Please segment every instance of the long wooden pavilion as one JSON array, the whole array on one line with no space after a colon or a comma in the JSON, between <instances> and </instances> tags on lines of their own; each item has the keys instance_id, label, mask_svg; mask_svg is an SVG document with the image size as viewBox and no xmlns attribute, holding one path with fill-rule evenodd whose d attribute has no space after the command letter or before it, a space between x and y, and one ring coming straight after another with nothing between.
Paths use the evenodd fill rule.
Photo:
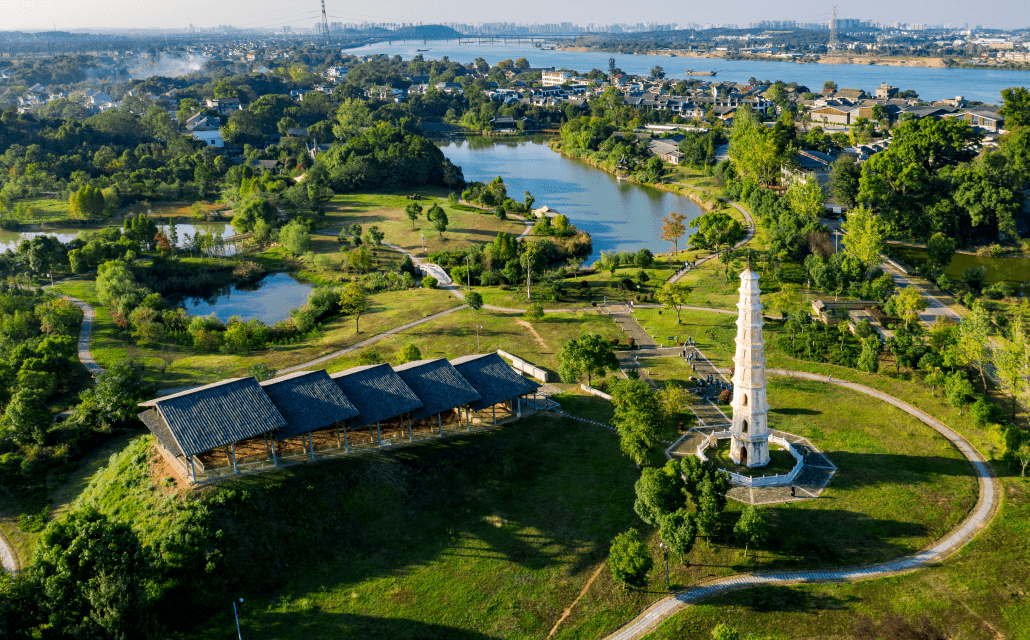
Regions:
<instances>
[{"instance_id":1,"label":"long wooden pavilion","mask_svg":"<svg viewBox=\"0 0 1030 640\"><path fill-rule=\"evenodd\" d=\"M357 367L329 375L325 370L296 372L259 383L255 378L234 378L141 402L145 410L138 416L155 436L161 452L176 470L196 483L253 470L270 469L280 465L389 446L497 424L498 418L519 417L524 409L536 409L524 399L540 387L518 373L495 352L449 360L440 359L416 361L394 368L386 364Z\"/></svg>"}]
</instances>

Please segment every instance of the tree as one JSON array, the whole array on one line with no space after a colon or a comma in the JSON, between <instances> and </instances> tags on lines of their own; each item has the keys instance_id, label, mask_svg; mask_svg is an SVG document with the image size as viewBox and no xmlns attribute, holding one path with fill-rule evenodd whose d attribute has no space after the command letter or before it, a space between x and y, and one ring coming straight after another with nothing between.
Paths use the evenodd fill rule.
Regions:
<instances>
[{"instance_id":1,"label":"tree","mask_svg":"<svg viewBox=\"0 0 1030 640\"><path fill-rule=\"evenodd\" d=\"M1030 127L1030 90L1024 87L1003 88L1001 92L1003 104L999 110L999 114L1003 116L1005 120L1006 129L1014 129L1018 127Z\"/></svg>"},{"instance_id":2,"label":"tree","mask_svg":"<svg viewBox=\"0 0 1030 640\"><path fill-rule=\"evenodd\" d=\"M1030 334L1024 321L1021 317L1017 317L1012 323L1009 332L1009 339L1003 342L994 350L993 360L1003 388L1009 393L1012 401L1012 419L1016 418L1017 398L1025 398L1030 401Z\"/></svg>"},{"instance_id":3,"label":"tree","mask_svg":"<svg viewBox=\"0 0 1030 640\"><path fill-rule=\"evenodd\" d=\"M745 548L745 557L747 557L748 546L753 546L757 547L767 539L769 534L768 525L759 511L754 505L746 505L740 517L734 527L734 534L738 542L744 544Z\"/></svg>"},{"instance_id":4,"label":"tree","mask_svg":"<svg viewBox=\"0 0 1030 640\"><path fill-rule=\"evenodd\" d=\"M690 222L690 227L699 229L691 238L691 244L697 247L714 249L718 253L723 244L733 245L745 235L742 225L727 214L719 211L710 211L695 219Z\"/></svg>"},{"instance_id":5,"label":"tree","mask_svg":"<svg viewBox=\"0 0 1030 640\"><path fill-rule=\"evenodd\" d=\"M415 230L415 223L423 212L423 207L416 202L412 202L405 207L405 212L406 216L412 223L412 229Z\"/></svg>"},{"instance_id":6,"label":"tree","mask_svg":"<svg viewBox=\"0 0 1030 640\"><path fill-rule=\"evenodd\" d=\"M380 230L377 225L371 225L365 235L365 241L369 244L376 248L381 246L385 237L385 233Z\"/></svg>"},{"instance_id":7,"label":"tree","mask_svg":"<svg viewBox=\"0 0 1030 640\"><path fill-rule=\"evenodd\" d=\"M355 282L350 282L343 289L340 296L340 303L341 311L346 314L355 316L356 333L360 333L359 324L361 314L368 310L369 304L366 290L362 284Z\"/></svg>"},{"instance_id":8,"label":"tree","mask_svg":"<svg viewBox=\"0 0 1030 640\"><path fill-rule=\"evenodd\" d=\"M145 371L141 362L133 359L117 361L100 374L95 385L82 391L79 396L79 402L68 421L92 432L108 432L117 425L136 418L139 403L152 397L155 391L154 386L145 380Z\"/></svg>"},{"instance_id":9,"label":"tree","mask_svg":"<svg viewBox=\"0 0 1030 640\"><path fill-rule=\"evenodd\" d=\"M956 243L954 239L943 233L939 232L931 236L927 243L927 251L928 259L931 265L937 268L942 269L946 268L951 262L956 250Z\"/></svg>"},{"instance_id":10,"label":"tree","mask_svg":"<svg viewBox=\"0 0 1030 640\"><path fill-rule=\"evenodd\" d=\"M889 230L885 220L866 207L862 206L851 210L842 226L843 230L847 234L845 242L845 254L856 257L868 270L880 263L880 257L886 245L886 239Z\"/></svg>"},{"instance_id":11,"label":"tree","mask_svg":"<svg viewBox=\"0 0 1030 640\"><path fill-rule=\"evenodd\" d=\"M975 392L965 373L961 371L955 371L949 374L945 382L945 394L949 402L952 406L961 410L965 405L969 404Z\"/></svg>"},{"instance_id":12,"label":"tree","mask_svg":"<svg viewBox=\"0 0 1030 640\"><path fill-rule=\"evenodd\" d=\"M665 78L665 73L662 67L657 65L650 70L650 74L651 78L657 79L661 79Z\"/></svg>"},{"instance_id":13,"label":"tree","mask_svg":"<svg viewBox=\"0 0 1030 640\"><path fill-rule=\"evenodd\" d=\"M128 523L115 522L92 507L81 507L50 523L37 543L28 573L28 579L36 588L39 610L51 630L65 637L98 638L124 638L147 636L153 597L160 589L154 580L153 561Z\"/></svg>"},{"instance_id":14,"label":"tree","mask_svg":"<svg viewBox=\"0 0 1030 640\"><path fill-rule=\"evenodd\" d=\"M696 518L699 533L709 540L718 533L719 519L725 504L725 497L720 500L716 484L712 479L706 478L700 483L697 497L695 501L697 505Z\"/></svg>"},{"instance_id":15,"label":"tree","mask_svg":"<svg viewBox=\"0 0 1030 640\"><path fill-rule=\"evenodd\" d=\"M646 543L640 539L637 529L631 529L624 533L617 535L611 546L608 564L614 579L627 585L637 587L645 586L647 577L653 566L653 559L648 550Z\"/></svg>"},{"instance_id":16,"label":"tree","mask_svg":"<svg viewBox=\"0 0 1030 640\"><path fill-rule=\"evenodd\" d=\"M915 287L907 287L902 289L899 294L895 299L895 305L900 317L904 318L906 330L910 328L911 322L919 322L919 313L925 310L928 305L928 299L922 296Z\"/></svg>"},{"instance_id":17,"label":"tree","mask_svg":"<svg viewBox=\"0 0 1030 640\"><path fill-rule=\"evenodd\" d=\"M597 268L603 271L608 271L613 278L620 264L619 258L614 252L602 251L596 265Z\"/></svg>"},{"instance_id":18,"label":"tree","mask_svg":"<svg viewBox=\"0 0 1030 640\"><path fill-rule=\"evenodd\" d=\"M419 349L415 344L409 343L402 348L398 354L398 364L403 364L420 360L422 359L422 355Z\"/></svg>"},{"instance_id":19,"label":"tree","mask_svg":"<svg viewBox=\"0 0 1030 640\"><path fill-rule=\"evenodd\" d=\"M862 349L858 359L857 366L859 370L870 373L876 373L879 368L879 357L882 350L882 345L877 335L873 335L862 339Z\"/></svg>"},{"instance_id":20,"label":"tree","mask_svg":"<svg viewBox=\"0 0 1030 640\"><path fill-rule=\"evenodd\" d=\"M301 255L310 250L311 244L311 236L310 231L307 226L298 220L292 220L280 229L280 240L285 248L295 255Z\"/></svg>"},{"instance_id":21,"label":"tree","mask_svg":"<svg viewBox=\"0 0 1030 640\"><path fill-rule=\"evenodd\" d=\"M712 634L713 640L743 640L740 632L733 627L727 624L719 624L713 629Z\"/></svg>"},{"instance_id":22,"label":"tree","mask_svg":"<svg viewBox=\"0 0 1030 640\"><path fill-rule=\"evenodd\" d=\"M36 306L34 313L40 322L40 330L46 334L69 334L80 322L83 316L82 312L76 305L69 301L61 298L57 298Z\"/></svg>"},{"instance_id":23,"label":"tree","mask_svg":"<svg viewBox=\"0 0 1030 640\"><path fill-rule=\"evenodd\" d=\"M269 367L266 363L260 362L250 366L247 371L248 375L255 378L259 382L265 381L275 378L278 373L276 369Z\"/></svg>"},{"instance_id":24,"label":"tree","mask_svg":"<svg viewBox=\"0 0 1030 640\"><path fill-rule=\"evenodd\" d=\"M433 223L434 227L438 232L441 240L443 239L443 234L446 230L449 223L448 217L443 209L435 203L429 210L427 214L427 219Z\"/></svg>"},{"instance_id":25,"label":"tree","mask_svg":"<svg viewBox=\"0 0 1030 640\"><path fill-rule=\"evenodd\" d=\"M362 351L358 359L359 366L364 366L380 364L384 363L383 358L375 348L370 348Z\"/></svg>"},{"instance_id":26,"label":"tree","mask_svg":"<svg viewBox=\"0 0 1030 640\"><path fill-rule=\"evenodd\" d=\"M680 508L675 511L664 516L660 520L660 535L671 551L677 553L681 559L692 551L697 531L697 526L693 515L689 513L684 508Z\"/></svg>"},{"instance_id":27,"label":"tree","mask_svg":"<svg viewBox=\"0 0 1030 640\"><path fill-rule=\"evenodd\" d=\"M529 305L525 313L526 318L532 321L540 321L545 317L544 308L538 303L534 303Z\"/></svg>"},{"instance_id":28,"label":"tree","mask_svg":"<svg viewBox=\"0 0 1030 640\"><path fill-rule=\"evenodd\" d=\"M682 223L686 218L686 216L677 212L670 212L663 220L662 230L659 237L674 244L674 255L678 253L678 240L686 233L686 226Z\"/></svg>"},{"instance_id":29,"label":"tree","mask_svg":"<svg viewBox=\"0 0 1030 640\"><path fill-rule=\"evenodd\" d=\"M618 369L618 362L614 354L614 346L598 334L589 334L567 341L563 346L559 354L559 375L564 383L576 383L584 373L588 376L588 387L592 381L592 374L602 375L607 371L612 371Z\"/></svg>"},{"instance_id":30,"label":"tree","mask_svg":"<svg viewBox=\"0 0 1030 640\"><path fill-rule=\"evenodd\" d=\"M516 59L514 63L514 69L521 71L526 70L530 68L530 63L525 57L521 57Z\"/></svg>"},{"instance_id":31,"label":"tree","mask_svg":"<svg viewBox=\"0 0 1030 640\"><path fill-rule=\"evenodd\" d=\"M789 313L801 307L803 303L799 285L787 282L781 282L779 291L764 295L764 305L766 309L775 309L780 311L784 319Z\"/></svg>"},{"instance_id":32,"label":"tree","mask_svg":"<svg viewBox=\"0 0 1030 640\"><path fill-rule=\"evenodd\" d=\"M618 382L612 393L612 401L615 406L615 414L612 422L619 434L621 450L639 464L643 464L660 441L660 433L663 416L663 407L657 393L647 382L637 379L630 379Z\"/></svg>"},{"instance_id":33,"label":"tree","mask_svg":"<svg viewBox=\"0 0 1030 640\"><path fill-rule=\"evenodd\" d=\"M956 348L959 362L965 366L975 366L980 374L984 389L987 389L984 370L991 360L990 337L990 331L991 323L988 311L981 301L977 301L973 306L971 313L960 321L958 329Z\"/></svg>"},{"instance_id":34,"label":"tree","mask_svg":"<svg viewBox=\"0 0 1030 640\"><path fill-rule=\"evenodd\" d=\"M76 218L95 219L102 217L106 209L106 205L102 190L96 187L89 185L84 185L71 195L69 199L70 212L72 216Z\"/></svg>"},{"instance_id":35,"label":"tree","mask_svg":"<svg viewBox=\"0 0 1030 640\"><path fill-rule=\"evenodd\" d=\"M685 505L684 484L680 474L678 462L670 459L663 468L654 468L648 467L643 469L641 476L635 484L635 495L634 510L643 521L650 525L657 526L662 518L676 511Z\"/></svg>"},{"instance_id":36,"label":"tree","mask_svg":"<svg viewBox=\"0 0 1030 640\"><path fill-rule=\"evenodd\" d=\"M277 214L275 207L265 198L254 198L241 207L237 209L235 214L231 222L233 229L238 233L244 233L254 230L260 220L269 224L275 221Z\"/></svg>"},{"instance_id":37,"label":"tree","mask_svg":"<svg viewBox=\"0 0 1030 640\"><path fill-rule=\"evenodd\" d=\"M800 227L808 223L816 223L824 210L825 197L817 179L814 174L808 176L804 181L796 180L791 183L785 195L786 201L791 210L795 212L801 220Z\"/></svg>"},{"instance_id":38,"label":"tree","mask_svg":"<svg viewBox=\"0 0 1030 640\"><path fill-rule=\"evenodd\" d=\"M659 302L667 307L671 307L675 309L677 314L677 324L682 324L681 317L681 311L682 307L688 304L689 296L692 292L692 288L684 283L670 281L665 283L656 293L656 298Z\"/></svg>"},{"instance_id":39,"label":"tree","mask_svg":"<svg viewBox=\"0 0 1030 640\"><path fill-rule=\"evenodd\" d=\"M1021 479L1026 477L1025 473L1028 466L1030 466L1030 441L1025 441L1015 450L1014 455L1021 465Z\"/></svg>"},{"instance_id":40,"label":"tree","mask_svg":"<svg viewBox=\"0 0 1030 640\"><path fill-rule=\"evenodd\" d=\"M850 155L842 155L832 164L830 178L831 191L837 203L849 209L855 206L858 193L861 174L861 167L857 163L854 157Z\"/></svg>"},{"instance_id":41,"label":"tree","mask_svg":"<svg viewBox=\"0 0 1030 640\"><path fill-rule=\"evenodd\" d=\"M45 442L46 434L53 423L53 416L46 404L46 392L31 388L21 388L15 392L6 408L4 416L0 422L3 428L4 436L16 444L23 446L31 444L41 445Z\"/></svg>"},{"instance_id":42,"label":"tree","mask_svg":"<svg viewBox=\"0 0 1030 640\"><path fill-rule=\"evenodd\" d=\"M114 260L99 265L96 281L97 298L104 304L111 305L123 295L138 288L135 277L125 262L120 260Z\"/></svg>"},{"instance_id":43,"label":"tree","mask_svg":"<svg viewBox=\"0 0 1030 640\"><path fill-rule=\"evenodd\" d=\"M479 311L483 305L483 298L478 292L472 291L465 295L465 302L473 312Z\"/></svg>"}]
</instances>

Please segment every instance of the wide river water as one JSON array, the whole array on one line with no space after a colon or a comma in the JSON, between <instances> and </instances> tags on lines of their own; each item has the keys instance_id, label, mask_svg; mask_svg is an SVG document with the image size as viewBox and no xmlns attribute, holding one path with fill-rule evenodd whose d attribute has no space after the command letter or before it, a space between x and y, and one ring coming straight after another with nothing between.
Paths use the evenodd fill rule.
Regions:
<instances>
[{"instance_id":1,"label":"wide river water","mask_svg":"<svg viewBox=\"0 0 1030 640\"><path fill-rule=\"evenodd\" d=\"M510 197L521 202L527 189L535 198L534 208L546 206L567 216L576 227L589 233L592 238L592 251L586 264L594 263L601 251L638 250L645 247L656 253L670 251L673 245L658 238L662 220L669 212L676 211L686 216L688 221L702 214L701 208L688 198L662 190L618 181L610 174L552 151L541 139L509 140L498 142L485 138L470 139L440 143L444 154L455 164L461 166L465 180L487 182L499 176L503 178ZM680 248L685 247L689 232L680 241Z\"/></svg>"},{"instance_id":2,"label":"wide river water","mask_svg":"<svg viewBox=\"0 0 1030 640\"><path fill-rule=\"evenodd\" d=\"M962 95L965 99L1000 104L1000 90L1014 86L1030 86L1030 71L947 68L905 67L866 65L749 61L647 55L615 54L603 52L573 52L539 49L527 44L459 44L455 41L398 42L384 42L347 50L349 54L360 55L376 54L401 55L405 60L415 57L418 48L430 50L421 54L427 59L440 59L445 56L456 62L469 63L479 56L493 64L505 59L527 58L532 67L570 68L585 74L594 68L607 70L609 57L614 57L618 67L630 74L646 75L655 65L662 66L669 80L685 79L685 70L717 71L716 80L745 83L752 77L762 80L797 82L817 92L826 80L833 80L841 87L863 89L870 93L883 82L905 90L915 90L923 100L937 100Z\"/></svg>"}]
</instances>

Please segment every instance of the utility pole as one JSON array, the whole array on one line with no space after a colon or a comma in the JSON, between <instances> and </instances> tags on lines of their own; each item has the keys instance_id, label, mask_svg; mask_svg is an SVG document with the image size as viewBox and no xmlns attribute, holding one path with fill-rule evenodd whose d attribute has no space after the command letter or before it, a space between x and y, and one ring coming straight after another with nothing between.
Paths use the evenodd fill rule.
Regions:
<instances>
[{"instance_id":1,"label":"utility pole","mask_svg":"<svg viewBox=\"0 0 1030 640\"><path fill-rule=\"evenodd\" d=\"M233 606L235 619L238 632L238 640L242 640L242 636L237 607L237 603L234 599ZM244 600L243 598L239 598L239 602L242 604Z\"/></svg>"},{"instance_id":2,"label":"utility pole","mask_svg":"<svg viewBox=\"0 0 1030 640\"><path fill-rule=\"evenodd\" d=\"M838 21L837 6L833 4L829 26L830 30L830 34L828 46L828 51L834 51L839 48L838 29Z\"/></svg>"},{"instance_id":3,"label":"utility pole","mask_svg":"<svg viewBox=\"0 0 1030 640\"><path fill-rule=\"evenodd\" d=\"M527 277L527 300L531 300L531 286L532 244L527 241L526 247Z\"/></svg>"}]
</instances>

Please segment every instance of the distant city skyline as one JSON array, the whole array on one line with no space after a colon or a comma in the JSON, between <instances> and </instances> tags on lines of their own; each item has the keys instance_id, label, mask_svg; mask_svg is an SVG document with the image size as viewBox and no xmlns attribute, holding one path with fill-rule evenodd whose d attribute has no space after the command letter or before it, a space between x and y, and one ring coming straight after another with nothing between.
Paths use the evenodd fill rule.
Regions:
<instances>
[{"instance_id":1,"label":"distant city skyline","mask_svg":"<svg viewBox=\"0 0 1030 640\"><path fill-rule=\"evenodd\" d=\"M521 24L570 22L582 26L640 22L687 25L734 24L742 26L763 21L795 21L802 24L829 22L831 2L800 5L796 2L744 0L735 3L677 7L652 0L634 4L631 15L624 3L570 0L560 3L538 0L525 0L517 5L455 0L443 6L405 0L381 0L357 5L339 0L325 0L330 21L348 23L374 22L439 24L450 23L508 22ZM204 29L226 24L242 29L311 28L321 16L319 0L283 3L278 0L231 0L219 3L184 0L172 3L141 2L130 0L0 0L1 30L155 29L187 29L191 24ZM1030 3L1025 0L1004 0L991 5L991 12L985 12L982 5L954 0L919 0L903 3L886 0L873 0L863 3L838 3L839 17L888 24L898 23L948 25L958 29L966 25L1009 30L1030 27Z\"/></svg>"}]
</instances>

